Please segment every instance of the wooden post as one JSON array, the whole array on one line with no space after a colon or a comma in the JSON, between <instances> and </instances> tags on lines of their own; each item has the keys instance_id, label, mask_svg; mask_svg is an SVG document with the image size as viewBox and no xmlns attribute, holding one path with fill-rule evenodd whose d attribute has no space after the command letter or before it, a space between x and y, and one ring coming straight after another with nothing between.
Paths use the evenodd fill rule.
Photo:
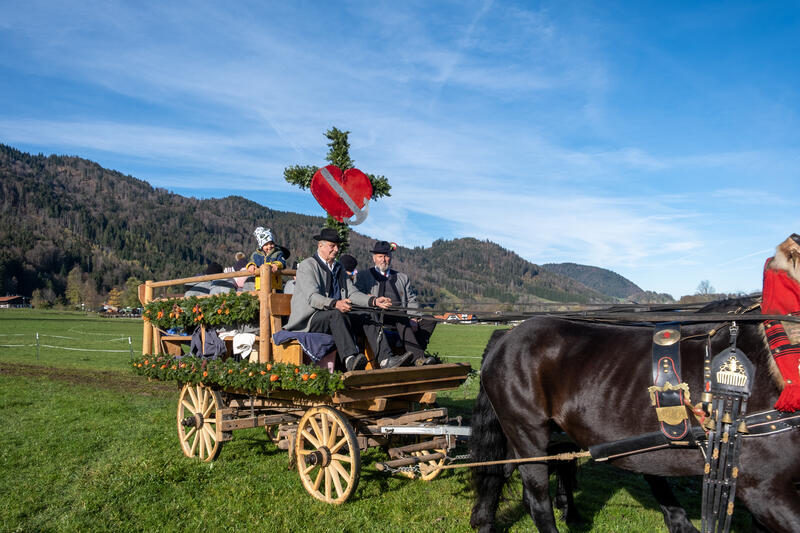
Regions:
<instances>
[{"instance_id":1,"label":"wooden post","mask_svg":"<svg viewBox=\"0 0 800 533\"><path fill-rule=\"evenodd\" d=\"M272 279L270 266L265 263L261 265L259 274L260 276L259 305L260 330L259 355L259 363L265 363L273 360L271 336L270 317L270 310L269 295L272 289L271 284Z\"/></svg>"},{"instance_id":2,"label":"wooden post","mask_svg":"<svg viewBox=\"0 0 800 533\"><path fill-rule=\"evenodd\" d=\"M148 319L143 316L143 342L142 355L148 355L152 354L153 346L153 327ZM145 305L153 300L153 293L152 280L147 280L144 285L144 290L143 299L140 299L143 305Z\"/></svg>"}]
</instances>

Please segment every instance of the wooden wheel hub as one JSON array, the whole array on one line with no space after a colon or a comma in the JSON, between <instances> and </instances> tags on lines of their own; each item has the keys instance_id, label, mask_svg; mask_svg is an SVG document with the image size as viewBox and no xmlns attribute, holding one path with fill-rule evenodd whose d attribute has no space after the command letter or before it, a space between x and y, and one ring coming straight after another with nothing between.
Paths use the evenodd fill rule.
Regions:
<instances>
[{"instance_id":1,"label":"wooden wheel hub","mask_svg":"<svg viewBox=\"0 0 800 533\"><path fill-rule=\"evenodd\" d=\"M331 462L332 455L329 449L325 445L317 450L312 452L306 456L306 460L307 464L312 465L323 467L327 467Z\"/></svg>"},{"instance_id":2,"label":"wooden wheel hub","mask_svg":"<svg viewBox=\"0 0 800 533\"><path fill-rule=\"evenodd\" d=\"M189 416L183 419L180 423L185 427L189 428L191 427L200 429L203 425L204 421L202 414L198 412L193 415L195 416Z\"/></svg>"}]
</instances>

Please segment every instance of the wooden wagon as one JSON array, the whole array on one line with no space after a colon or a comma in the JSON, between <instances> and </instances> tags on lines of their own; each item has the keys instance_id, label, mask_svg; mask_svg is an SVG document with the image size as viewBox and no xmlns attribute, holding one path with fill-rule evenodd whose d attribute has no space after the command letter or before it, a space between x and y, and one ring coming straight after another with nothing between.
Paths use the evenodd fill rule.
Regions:
<instances>
[{"instance_id":1,"label":"wooden wagon","mask_svg":"<svg viewBox=\"0 0 800 533\"><path fill-rule=\"evenodd\" d=\"M414 466L424 463L430 467L443 466L449 450L455 447L457 431L423 431L427 428L442 427L449 422L447 409L436 405L436 392L456 388L465 381L471 370L468 364L442 364L418 367L383 369L374 368L373 354L367 349L368 369L342 374L344 388L328 395L312 395L286 390L274 390L264 393L198 384L183 384L177 403L177 431L181 449L186 456L209 462L217 457L224 442L231 440L235 430L263 426L273 443L290 452L290 465L296 466L304 488L318 500L336 504L346 501L355 491L360 477L361 450L376 446L385 447L390 459L378 465L379 469L399 472L407 476L430 480L439 474L439 470L426 468L424 473ZM255 293L259 302L258 362L303 364L303 350L297 342L276 346L271 338L289 316L291 296L273 291L267 266L262 266L258 276L264 281ZM185 336L167 335L144 318L143 355L158 353L180 355L189 338ZM148 281L138 288L143 305L154 300L154 289L181 286L186 283L233 278L242 273L224 273L163 281ZM421 428L409 436L397 428ZM295 271L286 269L280 275L293 276Z\"/></svg>"}]
</instances>

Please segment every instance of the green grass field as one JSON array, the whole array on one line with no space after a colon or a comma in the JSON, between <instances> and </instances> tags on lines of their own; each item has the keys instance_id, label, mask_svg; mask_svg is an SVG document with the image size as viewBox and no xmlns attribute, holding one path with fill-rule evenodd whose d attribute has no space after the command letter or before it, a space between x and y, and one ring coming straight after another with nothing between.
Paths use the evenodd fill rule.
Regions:
<instances>
[{"instance_id":1,"label":"green grass field","mask_svg":"<svg viewBox=\"0 0 800 533\"><path fill-rule=\"evenodd\" d=\"M175 425L178 390L176 384L151 383L128 372L128 336L135 354L141 351L141 321L126 319L100 319L73 313L0 309L0 417L5 433L0 453L0 531L200 530L204 531L415 532L468 532L472 497L467 470L449 471L430 483L386 475L376 470L374 463L387 457L380 448L363 452L361 479L354 497L339 507L315 501L303 489L296 472L287 469L288 454L275 448L261 429L241 430L224 446L218 460L207 464L188 459L180 452ZM588 463L581 467L576 502L587 523L578 529L558 523L561 531L610 532L666 531L659 510L640 477L603 465ZM480 354L494 327L445 325L438 327L429 349L452 361L465 360L478 367ZM521 504L521 485L514 478L501 505L498 522L505 532L533 531L533 523ZM474 379L463 388L440 394L440 403L456 413L468 414L478 387ZM695 480L677 480L673 486L694 519L699 519L699 483ZM739 515L733 531L749 531L749 517ZM35 334L39 332L39 355L37 360Z\"/></svg>"}]
</instances>

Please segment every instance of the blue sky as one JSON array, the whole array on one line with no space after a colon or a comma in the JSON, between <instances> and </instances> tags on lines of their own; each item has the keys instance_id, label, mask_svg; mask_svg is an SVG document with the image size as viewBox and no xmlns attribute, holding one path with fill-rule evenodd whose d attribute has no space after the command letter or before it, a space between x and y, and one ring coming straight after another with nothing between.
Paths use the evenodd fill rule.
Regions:
<instances>
[{"instance_id":1,"label":"blue sky","mask_svg":"<svg viewBox=\"0 0 800 533\"><path fill-rule=\"evenodd\" d=\"M800 230L800 131L799 109L800 5L792 2L349 2L139 2L4 1L0 23L0 141L26 151L77 155L182 194L204 197L238 194L273 208L322 215L311 195L285 184L282 169L291 164L323 164L327 147L323 132L333 125L350 132L351 155L360 169L389 177L393 195L374 203L358 231L409 246L427 246L435 239L468 236L495 241L536 263L574 262L612 269L646 289L680 295L694 293L701 280L724 292L760 290L762 263L785 237Z\"/></svg>"}]
</instances>

